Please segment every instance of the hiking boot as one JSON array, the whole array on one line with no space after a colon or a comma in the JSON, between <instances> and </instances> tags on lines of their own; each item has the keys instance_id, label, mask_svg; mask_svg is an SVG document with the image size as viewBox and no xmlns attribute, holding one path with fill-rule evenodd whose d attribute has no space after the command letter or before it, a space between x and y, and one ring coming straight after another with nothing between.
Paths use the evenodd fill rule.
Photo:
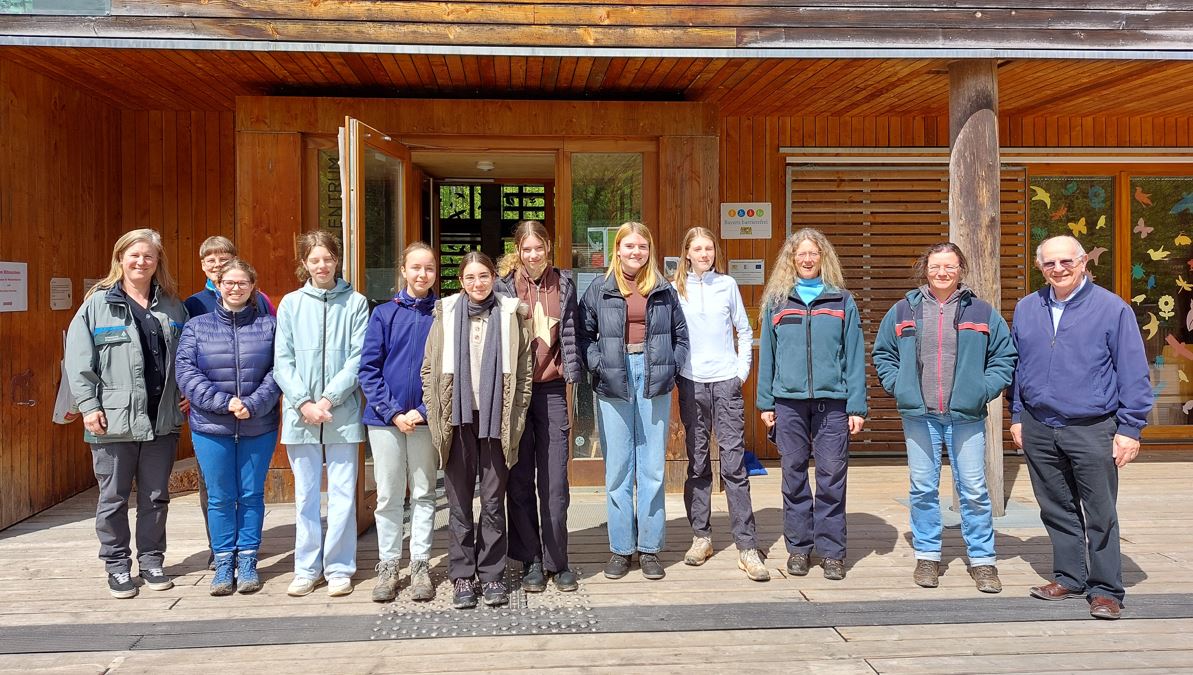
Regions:
<instances>
[{"instance_id":1,"label":"hiking boot","mask_svg":"<svg viewBox=\"0 0 1193 675\"><path fill-rule=\"evenodd\" d=\"M504 581L483 582L482 591L483 603L488 606L495 606L506 605L509 601L509 593Z\"/></svg>"},{"instance_id":2,"label":"hiking boot","mask_svg":"<svg viewBox=\"0 0 1193 675\"><path fill-rule=\"evenodd\" d=\"M163 568L143 568L139 570L139 575L145 584L150 590L159 591L164 591L173 588L174 584L172 580L165 574Z\"/></svg>"},{"instance_id":3,"label":"hiking boot","mask_svg":"<svg viewBox=\"0 0 1193 675\"><path fill-rule=\"evenodd\" d=\"M770 574L762 560L757 549L746 549L739 552L738 568L745 572L750 579L754 581L770 581Z\"/></svg>"},{"instance_id":4,"label":"hiking boot","mask_svg":"<svg viewBox=\"0 0 1193 675\"><path fill-rule=\"evenodd\" d=\"M604 576L609 579L619 579L627 575L631 565L631 561L629 556L614 553L604 568Z\"/></svg>"},{"instance_id":5,"label":"hiking boot","mask_svg":"<svg viewBox=\"0 0 1193 675\"><path fill-rule=\"evenodd\" d=\"M381 603L393 601L397 597L399 589L399 559L381 560L375 568L378 574L376 582L372 592L372 601Z\"/></svg>"},{"instance_id":6,"label":"hiking boot","mask_svg":"<svg viewBox=\"0 0 1193 675\"><path fill-rule=\"evenodd\" d=\"M308 595L318 586L320 580L307 578L302 576L295 576L287 589L287 594L293 597L300 597Z\"/></svg>"},{"instance_id":7,"label":"hiking boot","mask_svg":"<svg viewBox=\"0 0 1193 675\"><path fill-rule=\"evenodd\" d=\"M547 583L542 564L538 562L532 563L525 563L521 580L521 586L524 591L538 593L546 590Z\"/></svg>"},{"instance_id":8,"label":"hiking boot","mask_svg":"<svg viewBox=\"0 0 1193 675\"><path fill-rule=\"evenodd\" d=\"M979 591L985 593L1000 593L1002 590L1002 585L997 572L997 568L993 565L978 565L970 568L969 573L974 580Z\"/></svg>"},{"instance_id":9,"label":"hiking boot","mask_svg":"<svg viewBox=\"0 0 1193 675\"><path fill-rule=\"evenodd\" d=\"M127 599L135 597L138 593L137 586L133 583L129 572L108 573L108 584L111 595L115 598L120 599Z\"/></svg>"},{"instance_id":10,"label":"hiking boot","mask_svg":"<svg viewBox=\"0 0 1193 675\"><path fill-rule=\"evenodd\" d=\"M650 553L641 553L639 556L639 564L643 575L646 579L653 580L663 579L665 575L665 571L656 554Z\"/></svg>"},{"instance_id":11,"label":"hiking boot","mask_svg":"<svg viewBox=\"0 0 1193 675\"><path fill-rule=\"evenodd\" d=\"M255 592L261 589L262 585L257 569L258 561L256 551L237 553L236 578L237 592L241 594L247 594Z\"/></svg>"},{"instance_id":12,"label":"hiking boot","mask_svg":"<svg viewBox=\"0 0 1193 675\"><path fill-rule=\"evenodd\" d=\"M435 594L435 588L430 578L429 571L429 563L425 560L413 560L410 569L411 578L410 582L411 598L416 601L428 601L434 598Z\"/></svg>"},{"instance_id":13,"label":"hiking boot","mask_svg":"<svg viewBox=\"0 0 1193 675\"><path fill-rule=\"evenodd\" d=\"M208 571L215 571L215 556L214 552L209 551L208 553L207 566Z\"/></svg>"},{"instance_id":14,"label":"hiking boot","mask_svg":"<svg viewBox=\"0 0 1193 675\"><path fill-rule=\"evenodd\" d=\"M810 554L797 554L790 554L786 564L786 569L789 574L796 576L805 576L809 573L810 558Z\"/></svg>"},{"instance_id":15,"label":"hiking boot","mask_svg":"<svg viewBox=\"0 0 1193 675\"><path fill-rule=\"evenodd\" d=\"M470 609L477 607L477 593L475 584L471 578L459 578L453 580L453 607L456 609Z\"/></svg>"},{"instance_id":16,"label":"hiking boot","mask_svg":"<svg viewBox=\"0 0 1193 675\"><path fill-rule=\"evenodd\" d=\"M936 588L939 584L939 561L923 559L917 559L913 574L913 580L918 586L926 588Z\"/></svg>"},{"instance_id":17,"label":"hiking boot","mask_svg":"<svg viewBox=\"0 0 1193 675\"><path fill-rule=\"evenodd\" d=\"M579 589L577 574L570 569L566 569L555 573L552 576L557 589L562 592L573 592Z\"/></svg>"},{"instance_id":18,"label":"hiking boot","mask_svg":"<svg viewBox=\"0 0 1193 675\"><path fill-rule=\"evenodd\" d=\"M686 553L684 559L684 564L692 566L699 566L704 564L713 554L712 542L710 537L695 536L689 549Z\"/></svg>"},{"instance_id":19,"label":"hiking boot","mask_svg":"<svg viewBox=\"0 0 1193 675\"><path fill-rule=\"evenodd\" d=\"M822 564L823 570L823 575L825 579L837 581L845 579L846 573L844 560L825 558Z\"/></svg>"},{"instance_id":20,"label":"hiking boot","mask_svg":"<svg viewBox=\"0 0 1193 675\"><path fill-rule=\"evenodd\" d=\"M213 596L224 596L231 595L235 589L235 573L236 561L233 553L221 553L216 556L216 569L211 582L209 593Z\"/></svg>"}]
</instances>

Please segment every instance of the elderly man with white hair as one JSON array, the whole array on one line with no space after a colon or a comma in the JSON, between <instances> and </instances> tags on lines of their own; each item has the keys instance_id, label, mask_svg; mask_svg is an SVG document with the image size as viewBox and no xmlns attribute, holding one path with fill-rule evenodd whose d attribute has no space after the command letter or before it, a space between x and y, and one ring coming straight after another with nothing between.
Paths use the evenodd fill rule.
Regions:
<instances>
[{"instance_id":1,"label":"elderly man with white hair","mask_svg":"<svg viewBox=\"0 0 1193 675\"><path fill-rule=\"evenodd\" d=\"M1142 336L1133 311L1121 298L1093 283L1086 271L1086 253L1075 237L1061 236L1044 240L1037 249L1036 262L1048 285L1020 301L1015 310L1011 332L1020 356L1011 389L1012 437L1024 451L1041 516L1053 546L1053 582L1032 588L1031 595L1046 600L1086 597L1093 618L1118 619L1124 597L1117 511L1118 471L1138 456L1140 435L1154 401Z\"/></svg>"}]
</instances>

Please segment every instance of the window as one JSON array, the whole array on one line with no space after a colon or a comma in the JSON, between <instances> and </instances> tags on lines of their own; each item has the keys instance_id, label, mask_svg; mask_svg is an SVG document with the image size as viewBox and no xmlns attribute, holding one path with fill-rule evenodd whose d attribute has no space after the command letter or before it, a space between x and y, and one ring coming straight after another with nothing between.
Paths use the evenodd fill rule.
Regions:
<instances>
[{"instance_id":1,"label":"window","mask_svg":"<svg viewBox=\"0 0 1193 675\"><path fill-rule=\"evenodd\" d=\"M1081 242L1088 255L1088 269L1098 284L1112 291L1116 291L1115 239L1116 225L1115 176L1033 176L1029 180L1028 196L1029 204L1029 243L1028 250L1029 290L1037 290L1045 284L1044 278L1034 263L1036 247L1045 239L1060 235L1074 236Z\"/></svg>"}]
</instances>

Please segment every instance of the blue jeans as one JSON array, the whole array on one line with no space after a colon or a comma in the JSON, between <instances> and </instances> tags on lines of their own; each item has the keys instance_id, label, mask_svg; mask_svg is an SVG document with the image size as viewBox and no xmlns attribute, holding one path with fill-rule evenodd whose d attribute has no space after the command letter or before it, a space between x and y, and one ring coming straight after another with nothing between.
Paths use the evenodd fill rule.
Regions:
<instances>
[{"instance_id":1,"label":"blue jeans","mask_svg":"<svg viewBox=\"0 0 1193 675\"><path fill-rule=\"evenodd\" d=\"M628 401L598 396L600 440L605 462L610 549L614 553L629 556L636 550L643 553L658 553L664 546L665 534L664 465L671 401L670 393L654 398L644 398L645 363L643 354L627 354L626 359L632 400ZM636 512L635 507L635 483L637 488Z\"/></svg>"},{"instance_id":2,"label":"blue jeans","mask_svg":"<svg viewBox=\"0 0 1193 675\"><path fill-rule=\"evenodd\" d=\"M260 547L264 515L264 484L277 439L277 431L254 436L223 436L193 432L194 449L208 488L208 527L213 553L223 553L241 551L256 551Z\"/></svg>"},{"instance_id":3,"label":"blue jeans","mask_svg":"<svg viewBox=\"0 0 1193 675\"><path fill-rule=\"evenodd\" d=\"M945 416L929 415L902 418L905 435L910 475L910 497L911 525L916 559L940 561L942 529L939 493L941 462L940 446L943 439L948 452L960 505L963 534L970 566L995 564L994 536L991 501L985 479L985 420L965 421Z\"/></svg>"}]
</instances>

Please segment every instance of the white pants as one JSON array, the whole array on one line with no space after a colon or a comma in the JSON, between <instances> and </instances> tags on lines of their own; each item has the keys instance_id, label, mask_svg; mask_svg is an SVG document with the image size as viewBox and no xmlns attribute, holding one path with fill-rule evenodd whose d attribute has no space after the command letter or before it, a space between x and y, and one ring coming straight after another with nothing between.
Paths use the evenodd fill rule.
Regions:
<instances>
[{"instance_id":1,"label":"white pants","mask_svg":"<svg viewBox=\"0 0 1193 675\"><path fill-rule=\"evenodd\" d=\"M410 552L412 561L429 560L432 541L436 505L435 488L439 458L426 425L419 425L407 435L393 426L384 427L368 426L368 435L372 451L377 492L376 524L380 559L384 561L401 559L406 494L409 487L411 506Z\"/></svg>"},{"instance_id":2,"label":"white pants","mask_svg":"<svg viewBox=\"0 0 1193 675\"><path fill-rule=\"evenodd\" d=\"M287 445L287 452L294 476L296 514L295 575L315 580L323 576L328 579L349 578L356 572L356 532L355 505L359 444ZM320 491L323 465L326 458L328 480L327 532L324 540L322 531Z\"/></svg>"}]
</instances>

